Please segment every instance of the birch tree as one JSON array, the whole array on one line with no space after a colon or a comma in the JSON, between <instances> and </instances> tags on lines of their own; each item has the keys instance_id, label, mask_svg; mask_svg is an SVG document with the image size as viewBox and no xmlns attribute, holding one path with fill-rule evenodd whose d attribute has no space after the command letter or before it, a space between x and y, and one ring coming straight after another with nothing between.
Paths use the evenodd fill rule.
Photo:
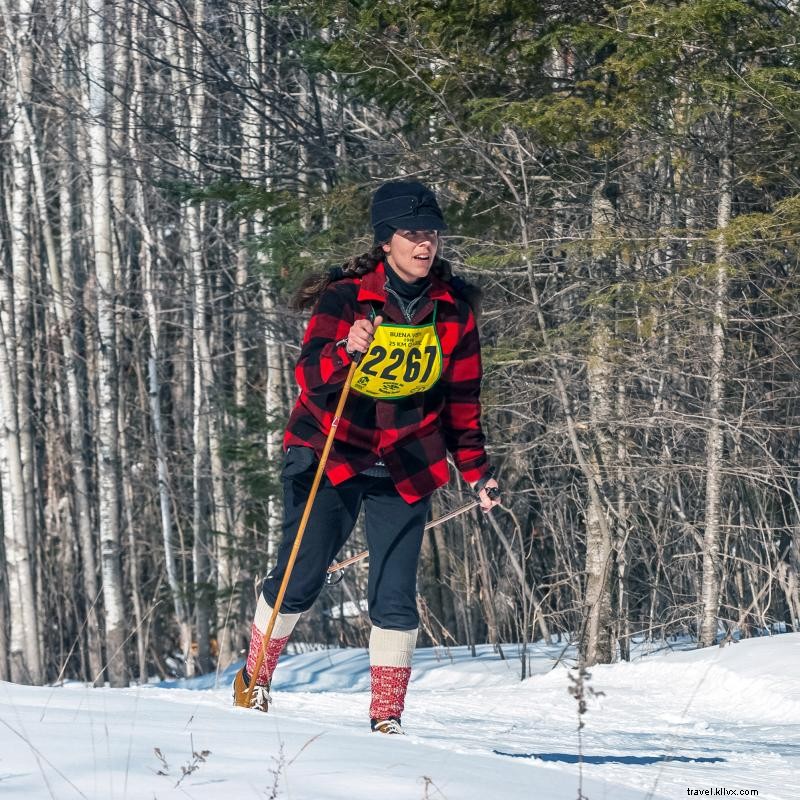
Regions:
<instances>
[{"instance_id":1,"label":"birch tree","mask_svg":"<svg viewBox=\"0 0 800 800\"><path fill-rule=\"evenodd\" d=\"M733 122L730 109L723 107L720 122L721 133L720 142L718 201L716 224L717 228L713 277L713 317L711 325L709 395L707 414L709 421L707 440L705 517L704 521L701 602L701 618L699 628L700 645L709 646L715 642L718 624L718 613L722 583L722 563L720 549L720 528L722 512L722 497L724 430L725 352L728 297L728 256L724 233L731 220L733 185Z\"/></svg>"},{"instance_id":2,"label":"birch tree","mask_svg":"<svg viewBox=\"0 0 800 800\"><path fill-rule=\"evenodd\" d=\"M88 47L86 57L86 78L88 86L87 130L89 142L89 167L91 174L91 211L96 321L96 346L98 407L97 412L98 518L105 618L106 662L109 680L112 686L126 686L129 674L125 646L129 629L122 588L120 518L117 386L115 314L116 281L113 269L110 189L108 168L106 54L107 5L101 0L90 0L88 7Z\"/></svg>"},{"instance_id":3,"label":"birch tree","mask_svg":"<svg viewBox=\"0 0 800 800\"><path fill-rule=\"evenodd\" d=\"M9 656L12 681L37 684L43 677L43 666L40 648L40 621L35 600L34 570L35 534L32 510L32 440L30 426L30 269L30 253L28 219L30 165L25 118L30 97L32 73L31 31L32 23L30 2L23 0L13 14L6 2L1 6L11 53L18 58L13 74L12 89L13 102L10 238L10 274L3 269L0 278L0 397L1 430L0 483L3 490L3 515L6 563L8 576L10 623Z\"/></svg>"},{"instance_id":4,"label":"birch tree","mask_svg":"<svg viewBox=\"0 0 800 800\"><path fill-rule=\"evenodd\" d=\"M611 528L612 524L606 502L600 503L600 491L590 496L586 514L586 636L582 643L584 663L588 666L598 663L611 663L614 659L616 650L612 627L611 584L613 557ZM610 309L606 300L598 300L594 305L591 318L591 337L587 366L590 413L592 422L593 444L588 460L592 470L592 479L596 487L610 487L614 474L615 453L612 438L614 427L614 379ZM592 244L594 267L598 274L610 281L611 274L606 240L614 230L615 215L610 186L603 180L592 189Z\"/></svg>"}]
</instances>

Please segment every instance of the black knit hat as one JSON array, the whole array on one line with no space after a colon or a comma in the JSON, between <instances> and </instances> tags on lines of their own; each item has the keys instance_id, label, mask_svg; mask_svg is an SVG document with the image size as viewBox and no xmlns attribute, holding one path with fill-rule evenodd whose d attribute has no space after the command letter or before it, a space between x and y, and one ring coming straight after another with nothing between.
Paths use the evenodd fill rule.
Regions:
<instances>
[{"instance_id":1,"label":"black knit hat","mask_svg":"<svg viewBox=\"0 0 800 800\"><path fill-rule=\"evenodd\" d=\"M375 245L388 241L396 230L403 229L412 231L425 230L445 230L447 227L433 191L416 181L394 181L383 184L373 195L371 206L371 221L375 237Z\"/></svg>"}]
</instances>

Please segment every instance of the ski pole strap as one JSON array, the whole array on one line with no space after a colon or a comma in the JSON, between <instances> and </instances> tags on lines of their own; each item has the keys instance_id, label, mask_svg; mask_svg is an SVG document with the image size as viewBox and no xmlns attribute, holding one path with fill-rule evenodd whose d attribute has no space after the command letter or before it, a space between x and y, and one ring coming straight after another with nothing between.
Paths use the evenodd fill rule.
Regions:
<instances>
[{"instance_id":1,"label":"ski pole strap","mask_svg":"<svg viewBox=\"0 0 800 800\"><path fill-rule=\"evenodd\" d=\"M490 468L476 483L474 487L474 491L478 496L484 488L486 484L490 480L494 477L494 468Z\"/></svg>"}]
</instances>

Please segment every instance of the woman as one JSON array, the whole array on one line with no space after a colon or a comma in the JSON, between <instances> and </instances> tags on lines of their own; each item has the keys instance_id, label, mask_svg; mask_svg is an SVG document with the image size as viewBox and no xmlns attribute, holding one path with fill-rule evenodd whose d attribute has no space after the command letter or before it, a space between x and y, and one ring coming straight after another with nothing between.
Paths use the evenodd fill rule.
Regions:
<instances>
[{"instance_id":1,"label":"woman","mask_svg":"<svg viewBox=\"0 0 800 800\"><path fill-rule=\"evenodd\" d=\"M307 279L294 298L297 308L314 307L295 372L301 391L285 433L283 538L275 566L265 580L255 615L248 660L234 680L234 704L245 706L249 681L256 680L250 706L266 712L269 703L268 688L277 660L302 612L310 608L323 587L327 568L350 534L363 504L369 552L368 602L372 627L369 644L372 694L370 716L373 731L402 734L400 721L417 637L416 570L432 491L448 482L447 450L465 478L479 494L482 508L487 511L497 503L486 491L498 485L491 476L480 421L480 351L474 312L463 296L469 287L451 275L448 263L438 257L439 232L447 227L433 193L417 181L385 183L373 196L371 214L376 243L373 251L319 277ZM338 399L353 360L360 359L284 598L258 675L252 675Z\"/></svg>"}]
</instances>

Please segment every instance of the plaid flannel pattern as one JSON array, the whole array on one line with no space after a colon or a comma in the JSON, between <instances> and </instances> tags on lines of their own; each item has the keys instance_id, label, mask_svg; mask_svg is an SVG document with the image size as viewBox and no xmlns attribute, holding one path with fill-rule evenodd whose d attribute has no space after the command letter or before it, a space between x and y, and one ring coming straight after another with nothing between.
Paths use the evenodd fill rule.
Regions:
<instances>
[{"instance_id":1,"label":"plaid flannel pattern","mask_svg":"<svg viewBox=\"0 0 800 800\"><path fill-rule=\"evenodd\" d=\"M392 400L377 400L350 390L326 466L326 475L335 486L383 459L400 494L410 503L426 496L448 482L447 450L467 482L475 482L489 470L481 424L480 389L482 373L478 332L472 312L465 300L451 294L446 283L431 275L431 288L410 322L416 326L430 321L437 300L436 328L442 347L443 367L441 379L428 391ZM301 389L284 436L284 448L294 445L311 446L320 456L351 361L340 341L345 339L354 320L380 314L389 321L406 324L402 312L385 290L386 275L382 264L361 279L347 278L330 284L320 298L307 327L294 375Z\"/></svg>"}]
</instances>

